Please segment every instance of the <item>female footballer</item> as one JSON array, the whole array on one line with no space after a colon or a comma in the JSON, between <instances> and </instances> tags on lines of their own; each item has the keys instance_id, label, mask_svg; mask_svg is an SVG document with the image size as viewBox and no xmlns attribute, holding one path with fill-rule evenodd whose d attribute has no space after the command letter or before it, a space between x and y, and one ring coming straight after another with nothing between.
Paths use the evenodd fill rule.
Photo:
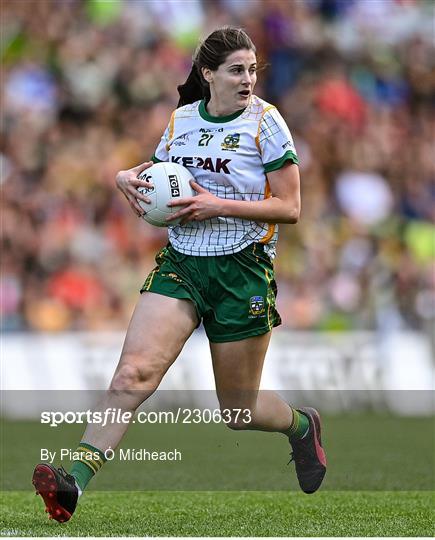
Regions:
<instances>
[{"instance_id":1,"label":"female footballer","mask_svg":"<svg viewBox=\"0 0 435 540\"><path fill-rule=\"evenodd\" d=\"M297 156L289 129L276 108L253 94L257 76L256 48L242 29L226 27L215 31L197 48L187 82L178 87L180 99L151 161L117 174L116 184L138 216L144 212L137 200L149 202L136 188L151 185L136 176L155 162L172 161L188 167L194 179L191 184L197 195L180 200L171 219L183 218L178 226L168 223L169 244L156 255L157 266L146 279L128 329L120 360L101 407L134 412L154 391L194 330L202 320L210 345L217 394L221 409L249 409L251 418L230 418L227 424L231 429L251 429L282 433L289 438L300 488L308 494L319 488L326 471L326 457L321 445L319 414L312 408L293 409L274 392L258 392L264 360L273 328L281 322L275 306L276 288L273 265L279 224L293 224L298 221L300 210L300 183ZM89 424L77 449L77 458L70 473L47 464L38 464L32 477L35 488L43 498L50 516L60 522L70 520L80 496L93 476L105 462L105 450L117 447L128 426L120 423L107 426Z\"/></svg>"}]
</instances>

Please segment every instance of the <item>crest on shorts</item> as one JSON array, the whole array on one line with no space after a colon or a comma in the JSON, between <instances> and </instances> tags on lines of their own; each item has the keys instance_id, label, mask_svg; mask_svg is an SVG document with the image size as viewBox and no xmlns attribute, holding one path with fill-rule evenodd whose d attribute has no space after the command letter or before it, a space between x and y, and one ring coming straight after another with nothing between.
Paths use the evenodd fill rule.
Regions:
<instances>
[{"instance_id":1,"label":"crest on shorts","mask_svg":"<svg viewBox=\"0 0 435 540\"><path fill-rule=\"evenodd\" d=\"M264 300L262 296L254 296L250 298L250 309L249 311L251 316L258 316L263 314L265 310L264 304Z\"/></svg>"},{"instance_id":2,"label":"crest on shorts","mask_svg":"<svg viewBox=\"0 0 435 540\"><path fill-rule=\"evenodd\" d=\"M224 150L228 150L235 151L236 148L239 148L240 135L239 133L235 133L233 134L228 134L224 139L224 140L221 144L221 148Z\"/></svg>"}]
</instances>

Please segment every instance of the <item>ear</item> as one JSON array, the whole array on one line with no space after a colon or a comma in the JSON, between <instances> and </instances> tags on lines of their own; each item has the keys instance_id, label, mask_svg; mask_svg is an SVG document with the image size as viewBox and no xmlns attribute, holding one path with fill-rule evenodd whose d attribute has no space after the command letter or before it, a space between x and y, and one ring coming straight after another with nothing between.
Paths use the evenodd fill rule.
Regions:
<instances>
[{"instance_id":1,"label":"ear","mask_svg":"<svg viewBox=\"0 0 435 540\"><path fill-rule=\"evenodd\" d=\"M209 68L203 67L201 70L203 77L208 83L211 83L212 81L212 72Z\"/></svg>"}]
</instances>

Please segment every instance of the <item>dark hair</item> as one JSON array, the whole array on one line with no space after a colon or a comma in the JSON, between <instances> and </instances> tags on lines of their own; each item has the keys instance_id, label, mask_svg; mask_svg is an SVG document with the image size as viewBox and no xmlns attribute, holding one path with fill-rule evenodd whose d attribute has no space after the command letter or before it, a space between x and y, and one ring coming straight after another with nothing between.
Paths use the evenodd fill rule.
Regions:
<instances>
[{"instance_id":1,"label":"dark hair","mask_svg":"<svg viewBox=\"0 0 435 540\"><path fill-rule=\"evenodd\" d=\"M225 61L229 54L235 51L246 49L256 52L256 48L249 36L240 28L229 26L225 26L214 31L198 46L193 56L193 63L191 71L185 83L177 87L180 97L177 108L204 98L207 102L210 98L210 92L209 85L202 75L201 68L206 67L214 71Z\"/></svg>"}]
</instances>

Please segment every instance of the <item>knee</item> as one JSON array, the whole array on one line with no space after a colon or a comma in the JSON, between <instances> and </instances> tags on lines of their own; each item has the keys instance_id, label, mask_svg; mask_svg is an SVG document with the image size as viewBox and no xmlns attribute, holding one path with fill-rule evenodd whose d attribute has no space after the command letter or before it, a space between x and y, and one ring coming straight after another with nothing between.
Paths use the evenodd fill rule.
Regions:
<instances>
[{"instance_id":1,"label":"knee","mask_svg":"<svg viewBox=\"0 0 435 540\"><path fill-rule=\"evenodd\" d=\"M119 368L113 378L110 387L111 390L119 391L138 390L146 390L155 391L161 381L161 375L157 367L144 362L143 358L139 358L133 355L124 355Z\"/></svg>"}]
</instances>

